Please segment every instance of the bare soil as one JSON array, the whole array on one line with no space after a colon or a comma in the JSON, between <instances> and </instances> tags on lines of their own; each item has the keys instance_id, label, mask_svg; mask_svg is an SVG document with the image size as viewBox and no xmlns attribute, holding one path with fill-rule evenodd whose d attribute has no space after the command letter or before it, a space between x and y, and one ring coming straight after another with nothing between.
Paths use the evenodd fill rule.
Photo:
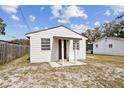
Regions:
<instances>
[{"instance_id":1,"label":"bare soil","mask_svg":"<svg viewBox=\"0 0 124 93\"><path fill-rule=\"evenodd\" d=\"M47 63L43 63L31 64L28 59L29 57L30 56L26 55L23 57L6 64L2 65L0 65L0 87L4 88L8 87L25 88L33 87L40 88L50 88L48 87L57 88L103 88L101 87L110 88L124 88L124 57L113 56L97 55L87 55L91 57L89 57L85 60L82 61L87 63L87 65L79 66L71 66L67 67L53 68Z\"/></svg>"}]
</instances>

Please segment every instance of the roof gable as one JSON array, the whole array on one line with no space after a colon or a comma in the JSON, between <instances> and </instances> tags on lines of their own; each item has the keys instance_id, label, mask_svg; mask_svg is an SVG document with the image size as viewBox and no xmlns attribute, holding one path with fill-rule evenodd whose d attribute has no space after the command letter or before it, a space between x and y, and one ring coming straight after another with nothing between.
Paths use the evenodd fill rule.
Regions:
<instances>
[{"instance_id":1,"label":"roof gable","mask_svg":"<svg viewBox=\"0 0 124 93\"><path fill-rule=\"evenodd\" d=\"M41 32L46 31L57 28L64 27L64 28L70 30L68 31L72 31L72 32L81 36L84 36L79 33L72 30L65 26L61 25L59 26L50 28L42 30L40 30L33 32L26 33L26 35L34 34L37 33ZM85 35L84 37L86 38Z\"/></svg>"}]
</instances>

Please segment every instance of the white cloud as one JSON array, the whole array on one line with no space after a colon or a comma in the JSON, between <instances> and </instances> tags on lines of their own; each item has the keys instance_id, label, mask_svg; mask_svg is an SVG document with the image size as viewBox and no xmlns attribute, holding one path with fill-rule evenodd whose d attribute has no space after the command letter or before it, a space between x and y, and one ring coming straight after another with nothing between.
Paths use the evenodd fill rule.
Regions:
<instances>
[{"instance_id":1,"label":"white cloud","mask_svg":"<svg viewBox=\"0 0 124 93\"><path fill-rule=\"evenodd\" d=\"M38 27L34 27L34 30L39 30L41 28Z\"/></svg>"},{"instance_id":2,"label":"white cloud","mask_svg":"<svg viewBox=\"0 0 124 93\"><path fill-rule=\"evenodd\" d=\"M29 15L29 17L30 21L34 22L36 19L36 17L32 15Z\"/></svg>"},{"instance_id":3,"label":"white cloud","mask_svg":"<svg viewBox=\"0 0 124 93\"><path fill-rule=\"evenodd\" d=\"M78 17L83 17L85 19L88 17L86 13L85 14L83 9L79 9L81 8L74 5L72 6L68 6L66 10L65 11L64 16L65 18Z\"/></svg>"},{"instance_id":4,"label":"white cloud","mask_svg":"<svg viewBox=\"0 0 124 93\"><path fill-rule=\"evenodd\" d=\"M100 23L101 22L97 21L93 24L96 26L100 26Z\"/></svg>"},{"instance_id":5,"label":"white cloud","mask_svg":"<svg viewBox=\"0 0 124 93\"><path fill-rule=\"evenodd\" d=\"M43 11L44 9L44 7L40 7L40 11Z\"/></svg>"},{"instance_id":6,"label":"white cloud","mask_svg":"<svg viewBox=\"0 0 124 93\"><path fill-rule=\"evenodd\" d=\"M17 27L22 28L27 28L27 26L25 25L19 24L21 25L17 25Z\"/></svg>"},{"instance_id":7,"label":"white cloud","mask_svg":"<svg viewBox=\"0 0 124 93\"><path fill-rule=\"evenodd\" d=\"M104 23L110 23L110 21L106 20L105 19Z\"/></svg>"},{"instance_id":8,"label":"white cloud","mask_svg":"<svg viewBox=\"0 0 124 93\"><path fill-rule=\"evenodd\" d=\"M20 20L19 17L13 14L12 16L11 14L11 18L16 21L19 21Z\"/></svg>"},{"instance_id":9,"label":"white cloud","mask_svg":"<svg viewBox=\"0 0 124 93\"><path fill-rule=\"evenodd\" d=\"M68 6L62 6L58 5L56 6L57 5L51 7L53 16L50 18L58 18L59 19L58 22L65 23L69 23L71 18L80 18L78 17L82 18L87 19L88 16L87 15L84 10L85 9L81 9L80 7L74 5Z\"/></svg>"},{"instance_id":10,"label":"white cloud","mask_svg":"<svg viewBox=\"0 0 124 93\"><path fill-rule=\"evenodd\" d=\"M56 20L59 22L57 23L68 23L68 21L63 19L62 20L60 19Z\"/></svg>"},{"instance_id":11,"label":"white cloud","mask_svg":"<svg viewBox=\"0 0 124 93\"><path fill-rule=\"evenodd\" d=\"M104 15L108 16L112 15L111 14L110 10L106 10L104 14Z\"/></svg>"},{"instance_id":12,"label":"white cloud","mask_svg":"<svg viewBox=\"0 0 124 93\"><path fill-rule=\"evenodd\" d=\"M124 6L122 5L114 5L116 6L111 6L111 8L114 12L114 15L118 15L122 13L124 13Z\"/></svg>"},{"instance_id":13,"label":"white cloud","mask_svg":"<svg viewBox=\"0 0 124 93\"><path fill-rule=\"evenodd\" d=\"M91 23L89 21L85 23L87 24L87 25Z\"/></svg>"},{"instance_id":14,"label":"white cloud","mask_svg":"<svg viewBox=\"0 0 124 93\"><path fill-rule=\"evenodd\" d=\"M17 10L18 6L16 4L15 6L9 5L3 5L2 4L1 9L7 13L17 13Z\"/></svg>"},{"instance_id":15,"label":"white cloud","mask_svg":"<svg viewBox=\"0 0 124 93\"><path fill-rule=\"evenodd\" d=\"M91 27L87 26L89 25L79 24L71 24L70 27L71 29L77 32L81 32L79 33L84 32Z\"/></svg>"},{"instance_id":16,"label":"white cloud","mask_svg":"<svg viewBox=\"0 0 124 93\"><path fill-rule=\"evenodd\" d=\"M62 6L60 5L54 5L51 7L53 16L52 15L51 19L54 18L60 17L60 13L62 13L60 11L62 10Z\"/></svg>"}]
</instances>

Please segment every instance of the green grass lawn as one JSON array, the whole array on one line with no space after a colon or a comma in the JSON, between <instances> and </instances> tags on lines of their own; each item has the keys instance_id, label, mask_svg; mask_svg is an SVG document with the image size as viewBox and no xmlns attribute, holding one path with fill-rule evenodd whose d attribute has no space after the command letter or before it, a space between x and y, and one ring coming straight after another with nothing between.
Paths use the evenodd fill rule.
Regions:
<instances>
[{"instance_id":1,"label":"green grass lawn","mask_svg":"<svg viewBox=\"0 0 124 93\"><path fill-rule=\"evenodd\" d=\"M15 67L19 66L28 65L29 63L29 54L27 54L22 57L16 59L4 64L0 64L0 68L9 66L10 67L15 66Z\"/></svg>"},{"instance_id":2,"label":"green grass lawn","mask_svg":"<svg viewBox=\"0 0 124 93\"><path fill-rule=\"evenodd\" d=\"M88 58L84 61L93 62L106 62L109 63L107 62L118 64L124 64L124 56L118 56L104 55L91 54L87 54L87 56L91 56L95 58Z\"/></svg>"}]
</instances>

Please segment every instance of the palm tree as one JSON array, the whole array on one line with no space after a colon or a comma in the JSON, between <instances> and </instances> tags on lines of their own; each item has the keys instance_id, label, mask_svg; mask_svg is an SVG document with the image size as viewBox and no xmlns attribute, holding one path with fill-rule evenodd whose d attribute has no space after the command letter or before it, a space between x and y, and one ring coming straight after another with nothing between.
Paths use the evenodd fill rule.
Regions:
<instances>
[{"instance_id":1,"label":"palm tree","mask_svg":"<svg viewBox=\"0 0 124 93\"><path fill-rule=\"evenodd\" d=\"M0 35L5 35L5 27L7 26L1 18L0 19Z\"/></svg>"}]
</instances>

